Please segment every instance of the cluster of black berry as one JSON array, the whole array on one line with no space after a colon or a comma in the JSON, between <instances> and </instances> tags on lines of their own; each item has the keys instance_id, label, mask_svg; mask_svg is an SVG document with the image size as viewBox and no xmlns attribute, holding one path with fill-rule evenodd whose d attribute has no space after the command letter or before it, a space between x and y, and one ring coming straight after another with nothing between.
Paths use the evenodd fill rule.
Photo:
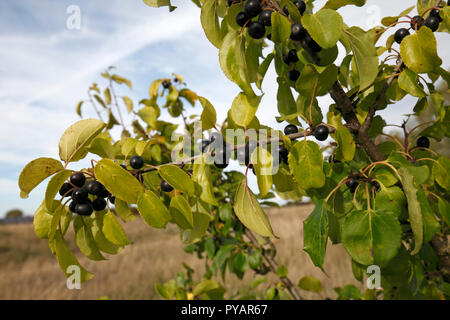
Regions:
<instances>
[{"instance_id":1,"label":"cluster of black berry","mask_svg":"<svg viewBox=\"0 0 450 320\"><path fill-rule=\"evenodd\" d=\"M86 181L86 177L83 173L79 172L70 176L69 182L65 182L59 190L59 194L64 197L71 197L71 202L69 207L72 212L83 216L90 216L95 211L101 211L105 209L107 204L105 197L113 204L115 199L101 183L95 180ZM94 200L89 199L89 195L95 196Z\"/></svg>"},{"instance_id":2,"label":"cluster of black berry","mask_svg":"<svg viewBox=\"0 0 450 320\"><path fill-rule=\"evenodd\" d=\"M419 15L414 16L411 21L410 25L410 29L414 30L418 30L422 27L425 26L429 28L434 32L439 29L439 25L443 20L440 15L440 9L432 9L429 13L428 17L425 19ZM406 36L410 35L410 31L405 28L400 28L395 32L394 37L395 43L396 41L399 45Z\"/></svg>"},{"instance_id":3,"label":"cluster of black berry","mask_svg":"<svg viewBox=\"0 0 450 320\"><path fill-rule=\"evenodd\" d=\"M200 143L199 147L202 153L207 152L210 145L217 140L222 142L221 146L214 148L214 163L217 168L222 169L228 167L230 159L231 149L229 145L225 141L221 135L217 134L212 134L209 139L203 139Z\"/></svg>"},{"instance_id":4,"label":"cluster of black berry","mask_svg":"<svg viewBox=\"0 0 450 320\"><path fill-rule=\"evenodd\" d=\"M329 128L325 125L320 125L316 127L315 126L313 133L314 137L318 140L320 141L324 141L328 138L329 132ZM284 133L285 135L289 135L298 133L298 127L292 124L288 124L284 129Z\"/></svg>"}]
</instances>

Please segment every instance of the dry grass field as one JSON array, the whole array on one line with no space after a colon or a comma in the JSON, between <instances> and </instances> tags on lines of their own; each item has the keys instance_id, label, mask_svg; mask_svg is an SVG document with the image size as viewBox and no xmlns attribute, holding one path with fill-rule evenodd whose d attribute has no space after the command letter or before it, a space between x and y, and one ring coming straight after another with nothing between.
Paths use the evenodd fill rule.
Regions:
<instances>
[{"instance_id":1,"label":"dry grass field","mask_svg":"<svg viewBox=\"0 0 450 320\"><path fill-rule=\"evenodd\" d=\"M0 299L95 299L106 296L111 299L159 299L154 289L155 283L163 283L182 270L181 262L185 262L195 270L202 270L202 263L193 255L183 252L183 245L179 239L176 229L158 230L148 227L142 220L138 219L128 223L124 227L129 239L135 243L126 248L118 255L109 257L109 260L98 262L90 261L79 253L73 240L73 232L69 230L70 247L76 252L81 264L95 274L94 278L83 285L81 290L67 290L64 276L49 249L46 240L40 240L34 233L32 224L10 225L0 226ZM271 209L268 211L275 233L282 238L274 242L278 248L277 261L289 267L289 277L296 283L301 276L310 275L319 278L324 286L324 290L320 295L303 291L304 298L313 299L336 298L333 288L349 284L361 286L353 277L351 271L351 263L342 246L329 243L325 264L326 275L313 265L306 253L302 249L301 224L313 209L312 205L297 206ZM254 276L252 272L248 272L243 282L233 275L228 275L226 288L234 291L252 280Z\"/></svg>"}]
</instances>

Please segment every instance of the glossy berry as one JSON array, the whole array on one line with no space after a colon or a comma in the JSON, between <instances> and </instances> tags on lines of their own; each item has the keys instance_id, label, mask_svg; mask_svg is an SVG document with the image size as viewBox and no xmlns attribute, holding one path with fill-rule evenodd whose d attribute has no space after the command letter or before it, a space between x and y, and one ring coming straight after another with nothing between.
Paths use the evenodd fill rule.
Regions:
<instances>
[{"instance_id":1,"label":"glossy berry","mask_svg":"<svg viewBox=\"0 0 450 320\"><path fill-rule=\"evenodd\" d=\"M162 84L164 88L164 89L168 89L169 88L171 84L170 85L170 81L164 80L163 79Z\"/></svg>"},{"instance_id":2,"label":"glossy berry","mask_svg":"<svg viewBox=\"0 0 450 320\"><path fill-rule=\"evenodd\" d=\"M303 15L303 13L304 13L306 9L306 5L304 1L302 0L298 0L294 2L294 4L298 9L301 15Z\"/></svg>"},{"instance_id":3,"label":"glossy berry","mask_svg":"<svg viewBox=\"0 0 450 320\"><path fill-rule=\"evenodd\" d=\"M110 196L110 194L106 188L102 185L102 189L98 195L98 197L106 198Z\"/></svg>"},{"instance_id":4,"label":"glossy berry","mask_svg":"<svg viewBox=\"0 0 450 320\"><path fill-rule=\"evenodd\" d=\"M261 13L262 9L262 7L259 1L260 0L247 0L244 6L244 11L247 15L248 16L252 18L255 17Z\"/></svg>"},{"instance_id":5,"label":"glossy berry","mask_svg":"<svg viewBox=\"0 0 450 320\"><path fill-rule=\"evenodd\" d=\"M430 144L430 142L428 138L423 136L421 137L419 137L416 142L417 147L424 148L429 148Z\"/></svg>"},{"instance_id":6,"label":"glossy berry","mask_svg":"<svg viewBox=\"0 0 450 320\"><path fill-rule=\"evenodd\" d=\"M356 178L352 178L346 182L347 187L349 188L352 193L354 193L354 192L358 186L359 184L358 180L354 179Z\"/></svg>"},{"instance_id":7,"label":"glossy berry","mask_svg":"<svg viewBox=\"0 0 450 320\"><path fill-rule=\"evenodd\" d=\"M70 205L69 203L69 208L72 213L76 213L76 207L77 203L75 201L71 201Z\"/></svg>"},{"instance_id":8,"label":"glossy berry","mask_svg":"<svg viewBox=\"0 0 450 320\"><path fill-rule=\"evenodd\" d=\"M284 14L287 16L289 16L289 11L287 5L285 5L282 10L283 10Z\"/></svg>"},{"instance_id":9,"label":"glossy berry","mask_svg":"<svg viewBox=\"0 0 450 320\"><path fill-rule=\"evenodd\" d=\"M394 37L395 43L396 41L399 45L401 43L404 38L410 34L408 30L406 28L403 28L399 29L395 32Z\"/></svg>"},{"instance_id":10,"label":"glossy berry","mask_svg":"<svg viewBox=\"0 0 450 320\"><path fill-rule=\"evenodd\" d=\"M264 37L265 33L265 29L264 25L259 22L255 21L251 21L248 25L248 33L252 38L256 39L260 39Z\"/></svg>"},{"instance_id":11,"label":"glossy berry","mask_svg":"<svg viewBox=\"0 0 450 320\"><path fill-rule=\"evenodd\" d=\"M322 49L318 43L314 40L312 38L309 34L306 34L305 37L305 42L308 47L312 52L316 52L316 53L321 51Z\"/></svg>"},{"instance_id":12,"label":"glossy berry","mask_svg":"<svg viewBox=\"0 0 450 320\"><path fill-rule=\"evenodd\" d=\"M86 184L85 188L89 194L96 195L97 195L103 190L103 186L100 182L93 180L94 181L90 181Z\"/></svg>"},{"instance_id":13,"label":"glossy berry","mask_svg":"<svg viewBox=\"0 0 450 320\"><path fill-rule=\"evenodd\" d=\"M418 30L424 25L425 19L419 15L417 15L412 18L412 20L413 20L410 25L412 29L414 29L415 30L417 26L417 30Z\"/></svg>"},{"instance_id":14,"label":"glossy berry","mask_svg":"<svg viewBox=\"0 0 450 320\"><path fill-rule=\"evenodd\" d=\"M212 143L210 142L212 141L208 140L205 139L200 142L199 147L202 153L206 152L208 148L208 146Z\"/></svg>"},{"instance_id":15,"label":"glossy berry","mask_svg":"<svg viewBox=\"0 0 450 320\"><path fill-rule=\"evenodd\" d=\"M264 25L265 26L271 26L271 21L272 11L270 10L265 10L260 13L258 21Z\"/></svg>"},{"instance_id":16,"label":"glossy berry","mask_svg":"<svg viewBox=\"0 0 450 320\"><path fill-rule=\"evenodd\" d=\"M438 18L439 22L442 22L443 20L440 15L440 10L438 9L432 9L429 14L429 16L432 16Z\"/></svg>"},{"instance_id":17,"label":"glossy berry","mask_svg":"<svg viewBox=\"0 0 450 320\"><path fill-rule=\"evenodd\" d=\"M86 179L83 173L79 172L80 173L76 173L71 176L70 177L70 182L74 185L81 188L85 183Z\"/></svg>"},{"instance_id":18,"label":"glossy berry","mask_svg":"<svg viewBox=\"0 0 450 320\"><path fill-rule=\"evenodd\" d=\"M279 159L285 163L286 164L288 164L288 156L289 152L288 151L284 145L279 145L278 147L278 151Z\"/></svg>"},{"instance_id":19,"label":"glossy berry","mask_svg":"<svg viewBox=\"0 0 450 320\"><path fill-rule=\"evenodd\" d=\"M305 37L307 33L305 28L299 23L293 23L291 27L291 32L290 37L292 40L299 41L305 38Z\"/></svg>"},{"instance_id":20,"label":"glossy berry","mask_svg":"<svg viewBox=\"0 0 450 320\"><path fill-rule=\"evenodd\" d=\"M284 129L284 134L287 135L298 133L298 129L297 126L293 125L294 124L291 124L287 125Z\"/></svg>"},{"instance_id":21,"label":"glossy berry","mask_svg":"<svg viewBox=\"0 0 450 320\"><path fill-rule=\"evenodd\" d=\"M250 18L249 18L245 12L239 12L236 16L235 20L238 25L242 27L248 22Z\"/></svg>"},{"instance_id":22,"label":"glossy berry","mask_svg":"<svg viewBox=\"0 0 450 320\"><path fill-rule=\"evenodd\" d=\"M105 209L107 204L106 200L104 198L98 197L100 198L96 198L92 203L92 206L95 212L96 211L101 211Z\"/></svg>"},{"instance_id":23,"label":"glossy berry","mask_svg":"<svg viewBox=\"0 0 450 320\"><path fill-rule=\"evenodd\" d=\"M73 186L66 182L61 187L59 191L59 194L64 197L71 196L73 191L71 191L73 188Z\"/></svg>"},{"instance_id":24,"label":"glossy berry","mask_svg":"<svg viewBox=\"0 0 450 320\"><path fill-rule=\"evenodd\" d=\"M109 202L111 202L113 205L115 202L115 196L110 195L108 198Z\"/></svg>"},{"instance_id":25,"label":"glossy berry","mask_svg":"<svg viewBox=\"0 0 450 320\"><path fill-rule=\"evenodd\" d=\"M300 74L299 70L293 69L288 72L288 78L290 81L294 81L294 82L299 78Z\"/></svg>"},{"instance_id":26,"label":"glossy berry","mask_svg":"<svg viewBox=\"0 0 450 320\"><path fill-rule=\"evenodd\" d=\"M288 65L290 64L290 62L289 58L287 54L283 55L283 62Z\"/></svg>"},{"instance_id":27,"label":"glossy berry","mask_svg":"<svg viewBox=\"0 0 450 320\"><path fill-rule=\"evenodd\" d=\"M293 49L289 51L287 56L289 61L289 62L294 63L298 62L299 60L298 56L297 55L297 51L294 49Z\"/></svg>"},{"instance_id":28,"label":"glossy berry","mask_svg":"<svg viewBox=\"0 0 450 320\"><path fill-rule=\"evenodd\" d=\"M434 32L439 28L439 24L440 22L438 18L434 16L427 16L429 17L425 20L425 24L424 25L428 27Z\"/></svg>"},{"instance_id":29,"label":"glossy berry","mask_svg":"<svg viewBox=\"0 0 450 320\"><path fill-rule=\"evenodd\" d=\"M83 202L76 204L75 209L76 213L83 216L90 216L93 212L93 208L91 203L86 201L87 202Z\"/></svg>"},{"instance_id":30,"label":"glossy berry","mask_svg":"<svg viewBox=\"0 0 450 320\"><path fill-rule=\"evenodd\" d=\"M327 126L323 125L319 125L319 126L315 128L314 133L313 133L315 138L320 141L324 141L328 138L329 132L329 130Z\"/></svg>"},{"instance_id":31,"label":"glossy berry","mask_svg":"<svg viewBox=\"0 0 450 320\"><path fill-rule=\"evenodd\" d=\"M77 188L79 189L74 190L72 194L72 199L77 202L81 202L86 200L87 198L88 200L88 193L86 189L82 188Z\"/></svg>"},{"instance_id":32,"label":"glossy berry","mask_svg":"<svg viewBox=\"0 0 450 320\"><path fill-rule=\"evenodd\" d=\"M142 157L138 156L133 156L130 160L130 166L134 169L141 169L143 167L144 163L144 161Z\"/></svg>"},{"instance_id":33,"label":"glossy berry","mask_svg":"<svg viewBox=\"0 0 450 320\"><path fill-rule=\"evenodd\" d=\"M169 192L173 191L173 187L168 183L164 180L162 180L160 184L161 190L164 192Z\"/></svg>"},{"instance_id":34,"label":"glossy berry","mask_svg":"<svg viewBox=\"0 0 450 320\"><path fill-rule=\"evenodd\" d=\"M222 147L224 148L217 148L215 152L214 163L217 168L222 169L226 168L229 164L230 153L231 153L228 147L226 146Z\"/></svg>"}]
</instances>

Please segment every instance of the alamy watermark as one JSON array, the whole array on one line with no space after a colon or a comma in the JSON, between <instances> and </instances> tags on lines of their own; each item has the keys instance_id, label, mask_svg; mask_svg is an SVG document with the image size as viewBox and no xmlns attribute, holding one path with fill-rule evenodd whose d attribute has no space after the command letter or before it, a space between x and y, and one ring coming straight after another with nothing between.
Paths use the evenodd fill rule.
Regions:
<instances>
[{"instance_id":1,"label":"alamy watermark","mask_svg":"<svg viewBox=\"0 0 450 320\"><path fill-rule=\"evenodd\" d=\"M81 28L81 10L79 6L75 5L71 5L67 7L66 12L69 16L66 20L66 25L67 29L72 30L80 30Z\"/></svg>"}]
</instances>

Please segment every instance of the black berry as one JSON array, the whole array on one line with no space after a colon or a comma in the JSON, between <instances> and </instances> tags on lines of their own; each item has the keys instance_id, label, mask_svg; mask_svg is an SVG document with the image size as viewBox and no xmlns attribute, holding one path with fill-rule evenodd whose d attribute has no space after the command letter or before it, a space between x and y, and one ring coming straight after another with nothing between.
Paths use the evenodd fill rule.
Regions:
<instances>
[{"instance_id":1,"label":"black berry","mask_svg":"<svg viewBox=\"0 0 450 320\"><path fill-rule=\"evenodd\" d=\"M110 194L107 189L103 186L102 185L102 189L98 195L98 197L106 198L110 196Z\"/></svg>"},{"instance_id":2,"label":"black berry","mask_svg":"<svg viewBox=\"0 0 450 320\"><path fill-rule=\"evenodd\" d=\"M168 183L164 180L162 180L160 184L161 190L165 192L171 192L173 189L173 187Z\"/></svg>"},{"instance_id":3,"label":"black berry","mask_svg":"<svg viewBox=\"0 0 450 320\"><path fill-rule=\"evenodd\" d=\"M305 37L307 33L305 28L299 23L293 23L291 27L291 32L290 37L292 40L299 41L305 38Z\"/></svg>"},{"instance_id":4,"label":"black berry","mask_svg":"<svg viewBox=\"0 0 450 320\"><path fill-rule=\"evenodd\" d=\"M278 149L279 159L285 163L286 165L288 162L288 156L289 152L288 151L284 145L279 145Z\"/></svg>"},{"instance_id":5,"label":"black berry","mask_svg":"<svg viewBox=\"0 0 450 320\"><path fill-rule=\"evenodd\" d=\"M74 185L81 188L85 183L86 179L83 173L79 172L72 175L69 180Z\"/></svg>"},{"instance_id":6,"label":"black berry","mask_svg":"<svg viewBox=\"0 0 450 320\"><path fill-rule=\"evenodd\" d=\"M82 202L88 199L88 193L86 189L82 188L77 188L79 189L74 190L72 194L72 199L77 202Z\"/></svg>"},{"instance_id":7,"label":"black berry","mask_svg":"<svg viewBox=\"0 0 450 320\"><path fill-rule=\"evenodd\" d=\"M75 209L76 213L83 216L90 216L93 212L93 208L91 203L86 201L87 202L83 202L76 204Z\"/></svg>"},{"instance_id":8,"label":"black berry","mask_svg":"<svg viewBox=\"0 0 450 320\"><path fill-rule=\"evenodd\" d=\"M412 18L412 20L413 20L410 25L412 29L416 29L416 25L418 30L424 25L425 19L419 15L417 15Z\"/></svg>"},{"instance_id":9,"label":"black berry","mask_svg":"<svg viewBox=\"0 0 450 320\"><path fill-rule=\"evenodd\" d=\"M216 167L222 169L226 168L229 164L230 153L231 153L229 149L225 144L223 147L224 148L216 148L215 152L214 163Z\"/></svg>"},{"instance_id":10,"label":"black berry","mask_svg":"<svg viewBox=\"0 0 450 320\"><path fill-rule=\"evenodd\" d=\"M76 208L77 202L73 201L71 201L70 205L69 203L69 208L72 213L76 213Z\"/></svg>"},{"instance_id":11,"label":"black berry","mask_svg":"<svg viewBox=\"0 0 450 320\"><path fill-rule=\"evenodd\" d=\"M297 126L293 125L294 124L291 124L287 125L284 129L284 134L287 135L298 133L298 129Z\"/></svg>"},{"instance_id":12,"label":"black berry","mask_svg":"<svg viewBox=\"0 0 450 320\"><path fill-rule=\"evenodd\" d=\"M272 11L270 10L265 10L260 13L258 21L264 25L265 26L271 26L271 19Z\"/></svg>"},{"instance_id":13,"label":"black berry","mask_svg":"<svg viewBox=\"0 0 450 320\"><path fill-rule=\"evenodd\" d=\"M430 144L430 142L428 138L423 136L421 137L419 137L416 142L417 147L424 148L429 148Z\"/></svg>"},{"instance_id":14,"label":"black berry","mask_svg":"<svg viewBox=\"0 0 450 320\"><path fill-rule=\"evenodd\" d=\"M432 9L429 14L429 16L432 16L438 18L439 22L442 22L443 20L440 15L440 10L438 9Z\"/></svg>"},{"instance_id":15,"label":"black berry","mask_svg":"<svg viewBox=\"0 0 450 320\"><path fill-rule=\"evenodd\" d=\"M101 211L105 209L107 204L106 200L104 198L98 197L100 198L96 198L92 203L92 206L95 212L96 211Z\"/></svg>"},{"instance_id":16,"label":"black berry","mask_svg":"<svg viewBox=\"0 0 450 320\"><path fill-rule=\"evenodd\" d=\"M171 84L170 81L164 80L163 79L162 84L165 89L168 89L169 88Z\"/></svg>"},{"instance_id":17,"label":"black berry","mask_svg":"<svg viewBox=\"0 0 450 320\"><path fill-rule=\"evenodd\" d=\"M241 12L237 14L235 20L236 18L236 22L239 26L243 27L248 20L250 19L245 12Z\"/></svg>"},{"instance_id":18,"label":"black berry","mask_svg":"<svg viewBox=\"0 0 450 320\"><path fill-rule=\"evenodd\" d=\"M69 196L71 196L73 191L70 191L73 189L72 185L66 182L61 187L59 191L59 194L64 197Z\"/></svg>"},{"instance_id":19,"label":"black berry","mask_svg":"<svg viewBox=\"0 0 450 320\"><path fill-rule=\"evenodd\" d=\"M243 162L248 166L250 162L250 159L251 155L257 146L257 142L254 140L250 140L252 141L247 142L243 148L242 147L237 150L237 158L239 162Z\"/></svg>"},{"instance_id":20,"label":"black berry","mask_svg":"<svg viewBox=\"0 0 450 320\"><path fill-rule=\"evenodd\" d=\"M141 169L143 167L144 163L144 161L142 157L138 156L133 156L130 160L130 166L134 169Z\"/></svg>"},{"instance_id":21,"label":"black berry","mask_svg":"<svg viewBox=\"0 0 450 320\"><path fill-rule=\"evenodd\" d=\"M227 4L229 7L233 4L233 0L227 0Z\"/></svg>"},{"instance_id":22,"label":"black berry","mask_svg":"<svg viewBox=\"0 0 450 320\"><path fill-rule=\"evenodd\" d=\"M294 63L298 62L299 60L299 59L297 55L297 51L294 49L293 49L289 51L287 57L289 62Z\"/></svg>"},{"instance_id":23,"label":"black berry","mask_svg":"<svg viewBox=\"0 0 450 320\"><path fill-rule=\"evenodd\" d=\"M206 139L201 141L199 147L202 153L206 152L208 147L211 143L211 141Z\"/></svg>"},{"instance_id":24,"label":"black berry","mask_svg":"<svg viewBox=\"0 0 450 320\"><path fill-rule=\"evenodd\" d=\"M409 31L405 28L401 28L396 31L394 35L394 40L399 44L401 43L404 38L410 34Z\"/></svg>"},{"instance_id":25,"label":"black berry","mask_svg":"<svg viewBox=\"0 0 450 320\"><path fill-rule=\"evenodd\" d=\"M313 132L315 138L320 141L323 141L327 139L329 134L329 130L327 126L323 125L319 125L316 129L315 127L314 134Z\"/></svg>"},{"instance_id":26,"label":"black berry","mask_svg":"<svg viewBox=\"0 0 450 320\"><path fill-rule=\"evenodd\" d=\"M287 54L283 55L283 62L288 65L290 64L290 62L289 58Z\"/></svg>"},{"instance_id":27,"label":"black berry","mask_svg":"<svg viewBox=\"0 0 450 320\"><path fill-rule=\"evenodd\" d=\"M113 205L115 202L115 196L109 195L108 199Z\"/></svg>"},{"instance_id":28,"label":"black berry","mask_svg":"<svg viewBox=\"0 0 450 320\"><path fill-rule=\"evenodd\" d=\"M305 2L301 0L298 0L294 2L294 4L298 9L302 16L306 9L306 5Z\"/></svg>"},{"instance_id":29,"label":"black berry","mask_svg":"<svg viewBox=\"0 0 450 320\"><path fill-rule=\"evenodd\" d=\"M322 49L318 43L314 40L312 38L309 34L306 34L305 37L305 42L306 44L312 52L320 52Z\"/></svg>"},{"instance_id":30,"label":"black berry","mask_svg":"<svg viewBox=\"0 0 450 320\"><path fill-rule=\"evenodd\" d=\"M428 17L425 21L425 26L428 27L434 32L439 28L439 23L440 23L439 19L435 16L428 16Z\"/></svg>"},{"instance_id":31,"label":"black berry","mask_svg":"<svg viewBox=\"0 0 450 320\"><path fill-rule=\"evenodd\" d=\"M244 11L247 15L248 16L252 18L255 17L261 13L262 9L261 5L259 1L260 0L247 0L247 1L244 6Z\"/></svg>"},{"instance_id":32,"label":"black berry","mask_svg":"<svg viewBox=\"0 0 450 320\"><path fill-rule=\"evenodd\" d=\"M259 22L255 21L251 21L248 25L248 33L252 38L256 39L260 39L264 37L265 33L265 28L263 24Z\"/></svg>"},{"instance_id":33,"label":"black berry","mask_svg":"<svg viewBox=\"0 0 450 320\"><path fill-rule=\"evenodd\" d=\"M354 178L350 178L346 183L347 187L349 188L352 193L354 193L354 192L358 186L359 184L358 180L357 180Z\"/></svg>"},{"instance_id":34,"label":"black berry","mask_svg":"<svg viewBox=\"0 0 450 320\"><path fill-rule=\"evenodd\" d=\"M90 181L86 184L85 188L89 194L96 195L97 195L103 190L103 186L100 182L93 180L94 181Z\"/></svg>"},{"instance_id":35,"label":"black berry","mask_svg":"<svg viewBox=\"0 0 450 320\"><path fill-rule=\"evenodd\" d=\"M289 11L287 5L285 5L282 10L283 10L284 14L287 16L289 16Z\"/></svg>"},{"instance_id":36,"label":"black berry","mask_svg":"<svg viewBox=\"0 0 450 320\"><path fill-rule=\"evenodd\" d=\"M300 76L300 72L298 70L294 69L293 69L288 72L288 79L295 82L299 77Z\"/></svg>"}]
</instances>

